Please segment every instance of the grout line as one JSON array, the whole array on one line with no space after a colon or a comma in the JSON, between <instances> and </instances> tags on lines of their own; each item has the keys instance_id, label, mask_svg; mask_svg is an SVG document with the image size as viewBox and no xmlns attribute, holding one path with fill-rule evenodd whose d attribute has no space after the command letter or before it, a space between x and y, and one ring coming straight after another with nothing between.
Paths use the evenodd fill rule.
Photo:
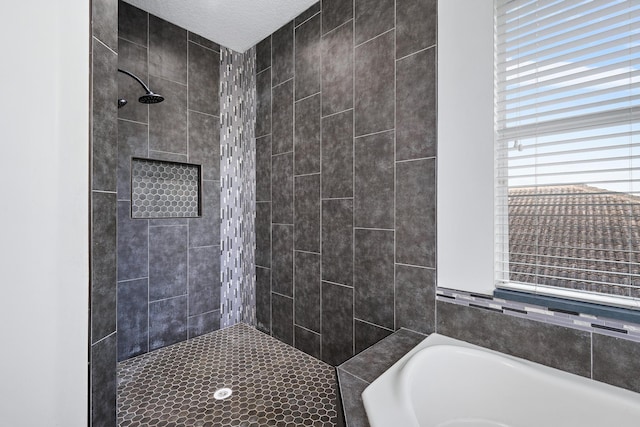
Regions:
<instances>
[{"instance_id":1,"label":"grout line","mask_svg":"<svg viewBox=\"0 0 640 427\"><path fill-rule=\"evenodd\" d=\"M303 174L293 175L294 179L296 177L300 177L311 176L318 175L321 173L319 172L314 172L316 173L311 173Z\"/></svg>"},{"instance_id":2,"label":"grout line","mask_svg":"<svg viewBox=\"0 0 640 427\"><path fill-rule=\"evenodd\" d=\"M188 227L188 224L149 224L148 227L151 228L174 227ZM145 218L143 219L153 220L157 220L170 219L172 218L164 218L161 217L157 218ZM180 219L189 219L187 218L177 218Z\"/></svg>"},{"instance_id":3,"label":"grout line","mask_svg":"<svg viewBox=\"0 0 640 427\"><path fill-rule=\"evenodd\" d=\"M184 293L184 294L174 296L150 301L150 305L152 303L162 302L174 299L186 297L187 297L188 300L188 293Z\"/></svg>"},{"instance_id":4,"label":"grout line","mask_svg":"<svg viewBox=\"0 0 640 427\"><path fill-rule=\"evenodd\" d=\"M213 52L220 54L221 47L219 50L218 50L205 46L197 42L190 39L189 40L188 34L192 32L188 31L187 32L187 39L188 43L192 43L198 46ZM196 35L198 34L194 33L192 34L196 34Z\"/></svg>"},{"instance_id":5,"label":"grout line","mask_svg":"<svg viewBox=\"0 0 640 427\"><path fill-rule=\"evenodd\" d=\"M394 61L394 78L393 82L394 86L394 123L393 146L393 156L394 160L393 165L393 219L394 223L393 227L394 231L393 236L393 316L393 327L395 330L398 326L398 317L396 312L397 298L397 286L396 282L397 270L396 260L397 252L397 234L395 231L397 228L396 218L397 202L397 134L396 130L397 128L397 61ZM394 0L394 30L397 28L397 0ZM394 31L394 41L393 45L396 52L397 50L397 32ZM396 55L394 51L394 59Z\"/></svg>"},{"instance_id":6,"label":"grout line","mask_svg":"<svg viewBox=\"0 0 640 427\"><path fill-rule=\"evenodd\" d=\"M340 111L336 112L323 116L321 114L321 119L329 118L330 117L343 113L353 110L354 110L354 107L353 107ZM322 105L321 108L322 110Z\"/></svg>"},{"instance_id":7,"label":"grout line","mask_svg":"<svg viewBox=\"0 0 640 427\"><path fill-rule=\"evenodd\" d=\"M220 115L216 115L208 113L193 109L189 108L188 107L187 111L207 116L217 118L215 119L220 119Z\"/></svg>"},{"instance_id":8,"label":"grout line","mask_svg":"<svg viewBox=\"0 0 640 427\"><path fill-rule=\"evenodd\" d=\"M292 181L291 185L293 193L292 194L293 225L292 248L291 254L292 256L291 264L292 274L292 294L293 298L292 303L292 346L296 348L295 327L296 318L295 314L296 302L296 281L295 256L296 228L295 224L296 212L296 190L295 167L295 152L296 106L296 101L297 94L295 82L296 70L296 28L295 23L292 30L293 56L293 75L291 79L292 83L292 125L291 129L292 133L292 150L293 152L291 161Z\"/></svg>"},{"instance_id":9,"label":"grout line","mask_svg":"<svg viewBox=\"0 0 640 427\"><path fill-rule=\"evenodd\" d=\"M320 199L323 201L338 200L352 200L355 198L351 197L344 197L340 198L324 198Z\"/></svg>"},{"instance_id":10,"label":"grout line","mask_svg":"<svg viewBox=\"0 0 640 427\"><path fill-rule=\"evenodd\" d=\"M273 225L284 226L292 226L295 224L279 223L272 223L274 222L270 223Z\"/></svg>"},{"instance_id":11,"label":"grout line","mask_svg":"<svg viewBox=\"0 0 640 427\"><path fill-rule=\"evenodd\" d=\"M317 92L307 96L294 101L294 104L308 99L318 95L322 92L318 91L320 92ZM294 76L295 78L295 75Z\"/></svg>"},{"instance_id":12,"label":"grout line","mask_svg":"<svg viewBox=\"0 0 640 427\"><path fill-rule=\"evenodd\" d=\"M303 25L321 13L320 10L313 15L301 23L297 25L294 25L294 29L300 27L302 25Z\"/></svg>"},{"instance_id":13,"label":"grout line","mask_svg":"<svg viewBox=\"0 0 640 427\"><path fill-rule=\"evenodd\" d=\"M187 109L186 116L187 122L185 131L186 135L186 145L187 161L190 161L190 155L189 144L190 136L189 132L190 126L190 117L191 113L188 108L189 104L189 58L190 54L189 43L189 30L186 33L186 53L187 57L186 78L187 83L186 98ZM189 273L190 269L190 254L191 250L190 245L190 227L187 226L186 232L187 234L187 241L186 258L187 262L186 269L186 290L187 294L186 303L186 329L187 339L192 338L190 337L189 318L190 308L189 303L190 281L190 277ZM201 168L199 174L203 174ZM202 203L202 199L198 202ZM203 208L200 205L200 210ZM202 182L200 184L202 187Z\"/></svg>"},{"instance_id":14,"label":"grout line","mask_svg":"<svg viewBox=\"0 0 640 427\"><path fill-rule=\"evenodd\" d=\"M317 252L308 251L296 249L294 249L294 252L304 253L308 254L321 255L321 253Z\"/></svg>"},{"instance_id":15,"label":"grout line","mask_svg":"<svg viewBox=\"0 0 640 427\"><path fill-rule=\"evenodd\" d=\"M410 159L402 160L396 160L396 163L403 163L416 161L425 160L434 160L437 158L434 156L429 156L431 157L426 157Z\"/></svg>"},{"instance_id":16,"label":"grout line","mask_svg":"<svg viewBox=\"0 0 640 427\"><path fill-rule=\"evenodd\" d=\"M425 51L436 47L436 43L432 45L421 49L404 56L396 59L395 62L400 61L409 57Z\"/></svg>"},{"instance_id":17,"label":"grout line","mask_svg":"<svg viewBox=\"0 0 640 427\"><path fill-rule=\"evenodd\" d=\"M353 47L356 48L357 48L378 38L383 36L392 31L395 31L395 25L393 28L386 31L368 40L358 44Z\"/></svg>"},{"instance_id":18,"label":"grout line","mask_svg":"<svg viewBox=\"0 0 640 427\"><path fill-rule=\"evenodd\" d=\"M92 35L92 39L96 40L97 41L111 52L117 56L119 54L115 51L105 43L98 38L94 35Z\"/></svg>"},{"instance_id":19,"label":"grout line","mask_svg":"<svg viewBox=\"0 0 640 427\"><path fill-rule=\"evenodd\" d=\"M163 76L157 75L150 72L148 72L149 78L153 77L159 79L163 80L176 84L186 87L187 87L187 83L183 82L180 82L175 80L169 79Z\"/></svg>"},{"instance_id":20,"label":"grout line","mask_svg":"<svg viewBox=\"0 0 640 427\"><path fill-rule=\"evenodd\" d=\"M361 138L376 135L388 132L395 131L395 127L393 128L387 129L380 131L375 132L361 135L355 136L355 138ZM394 111L395 109L395 101L394 103ZM394 120L395 122L395 117Z\"/></svg>"},{"instance_id":21,"label":"grout line","mask_svg":"<svg viewBox=\"0 0 640 427\"><path fill-rule=\"evenodd\" d=\"M115 334L117 334L117 330L115 330L108 335L91 344L91 348L92 347L96 345L109 338Z\"/></svg>"},{"instance_id":22,"label":"grout line","mask_svg":"<svg viewBox=\"0 0 640 427\"><path fill-rule=\"evenodd\" d=\"M186 153L181 153L171 152L159 150L149 150L149 152L151 152L163 154L168 154L182 156L188 157L188 154Z\"/></svg>"},{"instance_id":23,"label":"grout line","mask_svg":"<svg viewBox=\"0 0 640 427\"><path fill-rule=\"evenodd\" d=\"M273 256L273 202L270 205L270 224L269 228L270 236L270 263L271 267L269 277L269 323L268 327L270 336L273 336ZM269 135L273 135L273 52L273 36L269 34L270 44L270 66L264 70L270 70L269 75L270 79L269 83L270 101L269 109L270 108L269 122L270 121ZM271 171L270 200L273 201L273 138L271 138Z\"/></svg>"},{"instance_id":24,"label":"grout line","mask_svg":"<svg viewBox=\"0 0 640 427\"><path fill-rule=\"evenodd\" d=\"M273 294L290 299L294 300L293 299L293 296L289 296L275 291L272 291Z\"/></svg>"},{"instance_id":25,"label":"grout line","mask_svg":"<svg viewBox=\"0 0 640 427\"><path fill-rule=\"evenodd\" d=\"M370 227L354 227L354 230L361 230L380 231L390 231L392 232L396 230L394 229L374 228Z\"/></svg>"},{"instance_id":26,"label":"grout line","mask_svg":"<svg viewBox=\"0 0 640 427\"><path fill-rule=\"evenodd\" d=\"M272 153L272 157L280 156L282 155L293 154L293 150L289 151L275 154ZM272 151L273 149L273 140L272 142Z\"/></svg>"},{"instance_id":27,"label":"grout line","mask_svg":"<svg viewBox=\"0 0 640 427\"><path fill-rule=\"evenodd\" d=\"M137 124L139 124L143 125L148 126L148 123L144 122L141 122L128 119L118 117L118 119L116 120L120 121Z\"/></svg>"},{"instance_id":28,"label":"grout line","mask_svg":"<svg viewBox=\"0 0 640 427\"><path fill-rule=\"evenodd\" d=\"M322 118L323 100L323 81L321 73L319 88L320 105L318 118L319 124L319 166L320 170L319 185L319 234L319 249L320 253L319 266L319 320L320 342L320 358L323 359L323 326L323 287L322 283L323 271L323 236L323 205L322 201L323 185L323 166L323 122ZM322 70L323 62L323 49L319 48L319 54L320 70ZM322 42L322 20L320 17L320 42ZM317 13L322 13L323 7L323 0L320 0L320 11Z\"/></svg>"},{"instance_id":29,"label":"grout line","mask_svg":"<svg viewBox=\"0 0 640 427\"><path fill-rule=\"evenodd\" d=\"M321 281L326 283L343 287L350 289L353 289L353 286L351 286L344 284L339 283L326 280L327 279L321 279Z\"/></svg>"},{"instance_id":30,"label":"grout line","mask_svg":"<svg viewBox=\"0 0 640 427\"><path fill-rule=\"evenodd\" d=\"M125 37L122 37L119 33L118 35L118 39L120 39L137 46L146 49L148 49L147 45L138 43L129 39Z\"/></svg>"},{"instance_id":31,"label":"grout line","mask_svg":"<svg viewBox=\"0 0 640 427\"><path fill-rule=\"evenodd\" d=\"M305 327L298 324L294 323L294 326L304 330L312 333L318 335L320 335L321 334L311 329L309 329Z\"/></svg>"},{"instance_id":32,"label":"grout line","mask_svg":"<svg viewBox=\"0 0 640 427\"><path fill-rule=\"evenodd\" d=\"M321 34L321 37L324 37L339 29L347 24L352 23L353 26L352 20L353 22L354 20L354 18L350 18L350 19L323 34Z\"/></svg>"},{"instance_id":33,"label":"grout line","mask_svg":"<svg viewBox=\"0 0 640 427\"><path fill-rule=\"evenodd\" d=\"M117 280L117 282L118 284L123 283L123 284L126 283L140 280L147 279L148 281L148 276L144 276L142 277L141 277L130 279Z\"/></svg>"},{"instance_id":34,"label":"grout line","mask_svg":"<svg viewBox=\"0 0 640 427\"><path fill-rule=\"evenodd\" d=\"M405 263L401 263L397 262L395 264L397 265L410 267L417 268L426 269L434 271L437 269L435 267L431 267L415 265Z\"/></svg>"},{"instance_id":35,"label":"grout line","mask_svg":"<svg viewBox=\"0 0 640 427\"><path fill-rule=\"evenodd\" d=\"M373 326L389 331L393 333L394 331L394 329L389 328L376 324L372 322L361 319L354 316L354 320L363 323Z\"/></svg>"},{"instance_id":36,"label":"grout line","mask_svg":"<svg viewBox=\"0 0 640 427\"><path fill-rule=\"evenodd\" d=\"M351 275L352 283L352 305L351 309L352 325L352 341L351 356L355 355L356 351L355 302L355 285L356 281L355 256L356 247L355 232L355 148L356 122L356 96L355 92L356 84L355 71L356 67L355 28L355 0L352 0L352 10L354 13L354 19L351 21L352 25L352 38L351 42L352 58L352 106L352 148L352 195L353 199L351 204L352 212L351 234L352 240L352 263L351 267L352 271Z\"/></svg>"},{"instance_id":37,"label":"grout line","mask_svg":"<svg viewBox=\"0 0 640 427\"><path fill-rule=\"evenodd\" d=\"M358 379L359 380L364 382L368 385L371 384L370 382L363 379L357 375L354 374L348 371L344 368L340 367L339 369L343 371L347 374ZM359 355L363 353L369 349L366 349L362 351L364 352L359 353ZM345 417L346 419L346 415L345 413ZM338 368L337 366L336 368Z\"/></svg>"},{"instance_id":38,"label":"grout line","mask_svg":"<svg viewBox=\"0 0 640 427\"><path fill-rule=\"evenodd\" d=\"M150 351L151 338L150 323L150 294L151 282L150 278L147 282L147 330L146 328L147 336L147 344L146 353ZM149 13L145 13L147 22L147 81L149 80L150 56L148 53L150 34L150 24ZM150 220L147 220L147 271L149 278L150 276ZM150 157L150 125L147 125L147 158ZM145 105L147 122L149 122L150 117L149 105Z\"/></svg>"},{"instance_id":39,"label":"grout line","mask_svg":"<svg viewBox=\"0 0 640 427\"><path fill-rule=\"evenodd\" d=\"M272 90L278 88L278 87L283 85L293 80L295 78L293 77L290 78L281 82L274 86L272 86ZM294 74L295 76L295 72L294 70ZM295 96L294 94L294 98L295 100ZM295 68L295 65L294 66Z\"/></svg>"},{"instance_id":40,"label":"grout line","mask_svg":"<svg viewBox=\"0 0 640 427\"><path fill-rule=\"evenodd\" d=\"M117 191L112 191L102 190L92 189L91 192L95 193L112 194L117 194Z\"/></svg>"},{"instance_id":41,"label":"grout line","mask_svg":"<svg viewBox=\"0 0 640 427\"><path fill-rule=\"evenodd\" d=\"M269 65L269 66L260 71L256 73L256 76L270 69L271 69L271 65Z\"/></svg>"}]
</instances>

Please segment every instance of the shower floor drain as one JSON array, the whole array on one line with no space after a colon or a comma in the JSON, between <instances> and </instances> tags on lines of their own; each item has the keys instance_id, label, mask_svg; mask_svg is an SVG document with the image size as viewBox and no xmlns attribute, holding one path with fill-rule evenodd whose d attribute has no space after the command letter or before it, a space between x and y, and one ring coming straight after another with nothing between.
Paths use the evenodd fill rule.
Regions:
<instances>
[{"instance_id":1,"label":"shower floor drain","mask_svg":"<svg viewBox=\"0 0 640 427\"><path fill-rule=\"evenodd\" d=\"M222 400L227 398L231 396L233 391L229 388L223 388L218 390L214 393L214 398L217 400Z\"/></svg>"}]
</instances>

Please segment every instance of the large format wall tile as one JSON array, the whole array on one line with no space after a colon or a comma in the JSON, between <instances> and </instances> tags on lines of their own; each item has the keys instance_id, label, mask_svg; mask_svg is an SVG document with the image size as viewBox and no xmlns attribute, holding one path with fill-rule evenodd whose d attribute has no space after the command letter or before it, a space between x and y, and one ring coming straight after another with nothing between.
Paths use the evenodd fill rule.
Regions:
<instances>
[{"instance_id":1,"label":"large format wall tile","mask_svg":"<svg viewBox=\"0 0 640 427\"><path fill-rule=\"evenodd\" d=\"M255 136L258 137L271 133L271 68L267 68L266 70L257 74L256 79L256 125Z\"/></svg>"},{"instance_id":2,"label":"large format wall tile","mask_svg":"<svg viewBox=\"0 0 640 427\"><path fill-rule=\"evenodd\" d=\"M436 234L435 173L435 159L398 162L396 168L396 240L396 262L427 267L435 267Z\"/></svg>"},{"instance_id":3,"label":"large format wall tile","mask_svg":"<svg viewBox=\"0 0 640 427\"><path fill-rule=\"evenodd\" d=\"M640 343L598 334L593 334L593 379L600 381L637 392L640 392L640 378L638 374L640 371Z\"/></svg>"},{"instance_id":4,"label":"large format wall tile","mask_svg":"<svg viewBox=\"0 0 640 427\"><path fill-rule=\"evenodd\" d=\"M198 315L216 310L220 308L220 250L219 246L210 246L212 247L193 248L189 249L188 266L188 295L189 299L188 310L188 316Z\"/></svg>"},{"instance_id":5,"label":"large format wall tile","mask_svg":"<svg viewBox=\"0 0 640 427\"><path fill-rule=\"evenodd\" d=\"M394 229L394 132L390 131L355 139L355 166L354 215L354 226L359 227Z\"/></svg>"},{"instance_id":6,"label":"large format wall tile","mask_svg":"<svg viewBox=\"0 0 640 427\"><path fill-rule=\"evenodd\" d=\"M295 251L295 324L319 333L320 331L320 255L306 252L301 252Z\"/></svg>"},{"instance_id":7,"label":"large format wall tile","mask_svg":"<svg viewBox=\"0 0 640 427\"><path fill-rule=\"evenodd\" d=\"M92 16L91 20L92 24L92 30L93 36L97 38L111 49L114 51L118 52L118 35L117 31L118 27L118 2L113 0L106 1L99 1L93 2L91 8Z\"/></svg>"},{"instance_id":8,"label":"large format wall tile","mask_svg":"<svg viewBox=\"0 0 640 427\"><path fill-rule=\"evenodd\" d=\"M282 296L273 292L272 297L272 324L273 337L274 337L290 345L293 345L294 338L293 333L293 298Z\"/></svg>"},{"instance_id":9,"label":"large format wall tile","mask_svg":"<svg viewBox=\"0 0 640 427\"><path fill-rule=\"evenodd\" d=\"M187 320L188 336L189 339L211 332L215 331L220 329L220 309L193 316L189 316Z\"/></svg>"},{"instance_id":10,"label":"large format wall tile","mask_svg":"<svg viewBox=\"0 0 640 427\"><path fill-rule=\"evenodd\" d=\"M340 198L353 196L353 109L321 119L322 121L322 198Z\"/></svg>"},{"instance_id":11,"label":"large format wall tile","mask_svg":"<svg viewBox=\"0 0 640 427\"><path fill-rule=\"evenodd\" d=\"M149 301L154 301L187 294L187 227L181 226L158 226L149 228Z\"/></svg>"},{"instance_id":12,"label":"large format wall tile","mask_svg":"<svg viewBox=\"0 0 640 427\"><path fill-rule=\"evenodd\" d=\"M321 2L322 6L322 32L325 34L353 18L353 1L335 0L324 0Z\"/></svg>"},{"instance_id":13,"label":"large format wall tile","mask_svg":"<svg viewBox=\"0 0 640 427\"><path fill-rule=\"evenodd\" d=\"M316 94L295 103L295 129L294 138L295 156L294 160L295 166L295 174L300 175L320 172L320 95Z\"/></svg>"},{"instance_id":14,"label":"large format wall tile","mask_svg":"<svg viewBox=\"0 0 640 427\"><path fill-rule=\"evenodd\" d=\"M390 129L394 127L394 89L395 59L393 54L394 38L394 32L391 31L355 48L355 136L363 135Z\"/></svg>"},{"instance_id":15,"label":"large format wall tile","mask_svg":"<svg viewBox=\"0 0 640 427\"><path fill-rule=\"evenodd\" d=\"M150 351L186 340L187 336L187 295L177 297L149 303L149 349Z\"/></svg>"},{"instance_id":16,"label":"large format wall tile","mask_svg":"<svg viewBox=\"0 0 640 427\"><path fill-rule=\"evenodd\" d=\"M118 36L132 42L145 47L148 45L148 17L146 12L123 1L118 1Z\"/></svg>"},{"instance_id":17,"label":"large format wall tile","mask_svg":"<svg viewBox=\"0 0 640 427\"><path fill-rule=\"evenodd\" d=\"M291 297L293 296L293 225L283 225L273 224L272 229L273 246L272 265L272 291Z\"/></svg>"},{"instance_id":18,"label":"large format wall tile","mask_svg":"<svg viewBox=\"0 0 640 427\"><path fill-rule=\"evenodd\" d=\"M282 224L293 224L293 153L272 156L272 222Z\"/></svg>"},{"instance_id":19,"label":"large format wall tile","mask_svg":"<svg viewBox=\"0 0 640 427\"><path fill-rule=\"evenodd\" d=\"M590 333L578 330L497 313L487 310L442 302L437 302L437 332L455 338L495 350L583 376L590 377L591 371L591 350Z\"/></svg>"},{"instance_id":20,"label":"large format wall tile","mask_svg":"<svg viewBox=\"0 0 640 427\"><path fill-rule=\"evenodd\" d=\"M271 201L271 154L272 150L271 145L271 135L267 135L256 139L256 201Z\"/></svg>"},{"instance_id":21,"label":"large format wall tile","mask_svg":"<svg viewBox=\"0 0 640 427\"><path fill-rule=\"evenodd\" d=\"M216 117L194 111L188 111L188 162L202 165L201 172L202 179L211 180L220 180L220 142L219 119Z\"/></svg>"},{"instance_id":22,"label":"large format wall tile","mask_svg":"<svg viewBox=\"0 0 640 427\"><path fill-rule=\"evenodd\" d=\"M294 332L295 338L294 340L296 348L318 359L322 358L321 357L321 335L311 331L305 329L295 325L295 330Z\"/></svg>"},{"instance_id":23,"label":"large format wall tile","mask_svg":"<svg viewBox=\"0 0 640 427\"><path fill-rule=\"evenodd\" d=\"M220 245L220 212L219 181L202 181L202 216L199 218L188 218L189 234L189 247L199 247L216 245ZM162 222L166 223L166 220Z\"/></svg>"},{"instance_id":24,"label":"large format wall tile","mask_svg":"<svg viewBox=\"0 0 640 427\"><path fill-rule=\"evenodd\" d=\"M395 278L395 307L396 329L401 328L405 328L426 334L435 332L435 270L425 268L402 265L396 265Z\"/></svg>"},{"instance_id":25,"label":"large format wall tile","mask_svg":"<svg viewBox=\"0 0 640 427\"><path fill-rule=\"evenodd\" d=\"M295 29L295 99L299 100L316 93L320 91L320 15L317 15Z\"/></svg>"},{"instance_id":26,"label":"large format wall tile","mask_svg":"<svg viewBox=\"0 0 640 427\"><path fill-rule=\"evenodd\" d=\"M315 15L320 12L321 7L320 6L320 1L318 1L311 6L306 10L297 16L294 20L295 27L296 26L298 26L305 22L309 19Z\"/></svg>"},{"instance_id":27,"label":"large format wall tile","mask_svg":"<svg viewBox=\"0 0 640 427\"><path fill-rule=\"evenodd\" d=\"M118 63L116 54L94 38L93 42L92 83L92 160L92 190L115 191L116 187L117 138L117 98L118 92L116 78Z\"/></svg>"},{"instance_id":28,"label":"large format wall tile","mask_svg":"<svg viewBox=\"0 0 640 427\"><path fill-rule=\"evenodd\" d=\"M91 264L91 342L94 343L107 336L116 330L116 212L116 194L110 193L92 192L91 209L91 251L92 255Z\"/></svg>"},{"instance_id":29,"label":"large format wall tile","mask_svg":"<svg viewBox=\"0 0 640 427\"><path fill-rule=\"evenodd\" d=\"M348 285L352 285L353 267L353 200L322 200L322 279L332 282Z\"/></svg>"},{"instance_id":30,"label":"large format wall tile","mask_svg":"<svg viewBox=\"0 0 640 427\"><path fill-rule=\"evenodd\" d=\"M356 314L354 334L355 340L355 353L357 354L365 350L392 333L392 329L386 329L370 323L364 322L358 319Z\"/></svg>"},{"instance_id":31,"label":"large format wall tile","mask_svg":"<svg viewBox=\"0 0 640 427\"><path fill-rule=\"evenodd\" d=\"M353 355L353 289L348 287L322 282L322 329L321 333L322 351L322 360L335 366L340 364L345 361Z\"/></svg>"},{"instance_id":32,"label":"large format wall tile","mask_svg":"<svg viewBox=\"0 0 640 427\"><path fill-rule=\"evenodd\" d=\"M188 45L188 109L217 116L219 115L219 72L220 53L203 47L191 41Z\"/></svg>"},{"instance_id":33,"label":"large format wall tile","mask_svg":"<svg viewBox=\"0 0 640 427\"><path fill-rule=\"evenodd\" d=\"M397 59L433 45L436 43L437 27L437 0L404 0L397 2L396 8L397 35L396 48Z\"/></svg>"},{"instance_id":34,"label":"large format wall tile","mask_svg":"<svg viewBox=\"0 0 640 427\"><path fill-rule=\"evenodd\" d=\"M436 104L436 68L435 47L410 56L397 62L396 103L396 117L397 135L396 140L397 160L403 160L435 156L437 139Z\"/></svg>"},{"instance_id":35,"label":"large format wall tile","mask_svg":"<svg viewBox=\"0 0 640 427\"><path fill-rule=\"evenodd\" d=\"M118 120L118 152L117 175L117 192L118 200L131 200L131 157L145 158L148 154L148 126L145 124L131 122L123 120Z\"/></svg>"},{"instance_id":36,"label":"large format wall tile","mask_svg":"<svg viewBox=\"0 0 640 427\"><path fill-rule=\"evenodd\" d=\"M165 100L161 103L150 105L149 116L149 150L181 154L187 154L187 86L164 79L150 76L150 86L152 90L164 96Z\"/></svg>"},{"instance_id":37,"label":"large format wall tile","mask_svg":"<svg viewBox=\"0 0 640 427\"><path fill-rule=\"evenodd\" d=\"M188 40L208 49L215 51L219 53L221 49L219 44L203 37L197 34L192 32L188 32Z\"/></svg>"},{"instance_id":38,"label":"large format wall tile","mask_svg":"<svg viewBox=\"0 0 640 427\"><path fill-rule=\"evenodd\" d=\"M148 352L148 278L131 280L118 283L118 303L117 312L118 332L117 337L118 359L120 361Z\"/></svg>"},{"instance_id":39,"label":"large format wall tile","mask_svg":"<svg viewBox=\"0 0 640 427\"><path fill-rule=\"evenodd\" d=\"M327 115L339 112L353 107L353 25L343 25L334 31L324 36L322 40L322 47L321 51L322 59L321 77L322 83L322 114Z\"/></svg>"},{"instance_id":40,"label":"large format wall tile","mask_svg":"<svg viewBox=\"0 0 640 427\"><path fill-rule=\"evenodd\" d=\"M276 86L292 78L294 71L294 32L293 21L291 21L272 34L272 72L272 85Z\"/></svg>"},{"instance_id":41,"label":"large format wall tile","mask_svg":"<svg viewBox=\"0 0 640 427\"><path fill-rule=\"evenodd\" d=\"M119 72L117 73L118 99L124 99L128 101L126 106L117 110L118 118L126 119L147 124L149 105L138 102L138 98L145 94L144 90L136 80L129 76ZM128 71L139 77L144 81L148 81L148 71L147 48L121 38L118 43L119 48L118 61L118 68Z\"/></svg>"},{"instance_id":42,"label":"large format wall tile","mask_svg":"<svg viewBox=\"0 0 640 427\"><path fill-rule=\"evenodd\" d=\"M117 387L116 374L117 353L116 355L117 339L116 334L111 334L110 336L91 346L91 371L90 375L91 397L91 418L93 426L116 426L116 391Z\"/></svg>"},{"instance_id":43,"label":"large format wall tile","mask_svg":"<svg viewBox=\"0 0 640 427\"><path fill-rule=\"evenodd\" d=\"M392 0L355 0L355 45L360 44L393 28L395 24L395 14L394 9L396 1Z\"/></svg>"},{"instance_id":44,"label":"large format wall tile","mask_svg":"<svg viewBox=\"0 0 640 427\"><path fill-rule=\"evenodd\" d=\"M393 330L394 326L394 231L355 229L354 272L355 305L354 312L355 317Z\"/></svg>"},{"instance_id":45,"label":"large format wall tile","mask_svg":"<svg viewBox=\"0 0 640 427\"><path fill-rule=\"evenodd\" d=\"M183 84L187 85L187 31L179 27L153 15L149 15L149 74ZM164 95L152 86L151 89Z\"/></svg>"},{"instance_id":46,"label":"large format wall tile","mask_svg":"<svg viewBox=\"0 0 640 427\"><path fill-rule=\"evenodd\" d=\"M295 214L294 218L295 228L295 249L320 253L320 174L315 174L295 177Z\"/></svg>"},{"instance_id":47,"label":"large format wall tile","mask_svg":"<svg viewBox=\"0 0 640 427\"><path fill-rule=\"evenodd\" d=\"M271 329L271 269L256 266L256 306L257 328L263 332L270 333Z\"/></svg>"},{"instance_id":48,"label":"large format wall tile","mask_svg":"<svg viewBox=\"0 0 640 427\"><path fill-rule=\"evenodd\" d=\"M255 261L256 265L268 268L271 267L271 203L267 202L258 202L256 205L256 219L255 223L256 235L256 248Z\"/></svg>"},{"instance_id":49,"label":"large format wall tile","mask_svg":"<svg viewBox=\"0 0 640 427\"><path fill-rule=\"evenodd\" d=\"M272 37L268 36L256 45L256 73L259 73L271 66L271 58L272 48L271 50Z\"/></svg>"},{"instance_id":50,"label":"large format wall tile","mask_svg":"<svg viewBox=\"0 0 640 427\"><path fill-rule=\"evenodd\" d=\"M272 89L272 155L293 151L293 81L290 80L277 86Z\"/></svg>"},{"instance_id":51,"label":"large format wall tile","mask_svg":"<svg viewBox=\"0 0 640 427\"><path fill-rule=\"evenodd\" d=\"M148 251L149 253L148 244L149 237L148 228L148 221L143 219L131 219L131 205L129 201L118 201L117 206L117 275L119 281L136 279L148 277Z\"/></svg>"}]
</instances>

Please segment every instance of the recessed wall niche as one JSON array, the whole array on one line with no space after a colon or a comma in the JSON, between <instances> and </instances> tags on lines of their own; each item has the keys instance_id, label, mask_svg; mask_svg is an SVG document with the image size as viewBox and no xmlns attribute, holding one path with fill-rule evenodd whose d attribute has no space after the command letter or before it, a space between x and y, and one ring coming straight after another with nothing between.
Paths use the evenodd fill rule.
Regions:
<instances>
[{"instance_id":1,"label":"recessed wall niche","mask_svg":"<svg viewBox=\"0 0 640 427\"><path fill-rule=\"evenodd\" d=\"M131 167L131 218L162 218L195 217L201 216L201 165L156 160L150 159L132 158Z\"/></svg>"}]
</instances>

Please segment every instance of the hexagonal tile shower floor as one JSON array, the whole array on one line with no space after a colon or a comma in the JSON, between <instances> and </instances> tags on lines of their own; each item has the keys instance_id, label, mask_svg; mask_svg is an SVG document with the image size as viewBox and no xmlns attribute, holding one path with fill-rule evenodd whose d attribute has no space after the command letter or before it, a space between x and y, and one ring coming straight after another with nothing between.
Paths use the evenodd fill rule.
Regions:
<instances>
[{"instance_id":1,"label":"hexagonal tile shower floor","mask_svg":"<svg viewBox=\"0 0 640 427\"><path fill-rule=\"evenodd\" d=\"M335 372L334 368L245 324L237 325L198 337L121 362L118 366L118 426L252 426L338 426ZM224 400L214 399L214 393L221 388L231 388L232 394Z\"/></svg>"}]
</instances>

